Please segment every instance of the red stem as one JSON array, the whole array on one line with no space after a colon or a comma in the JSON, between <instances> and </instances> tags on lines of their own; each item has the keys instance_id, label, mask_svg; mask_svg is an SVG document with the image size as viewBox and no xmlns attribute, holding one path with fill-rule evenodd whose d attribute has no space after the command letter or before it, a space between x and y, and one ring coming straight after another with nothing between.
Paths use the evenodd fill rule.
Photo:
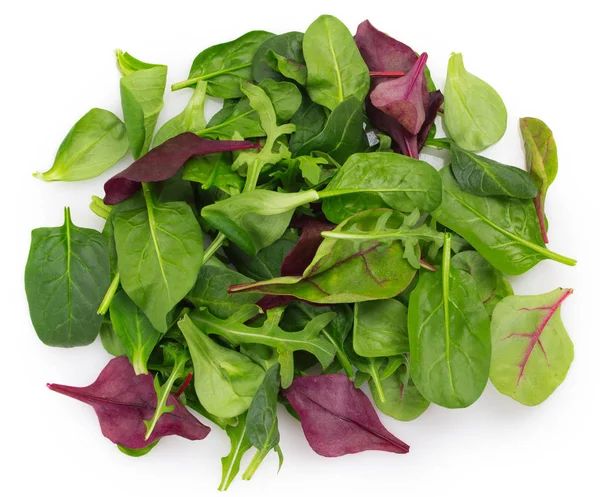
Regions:
<instances>
[{"instance_id":1,"label":"red stem","mask_svg":"<svg viewBox=\"0 0 600 497\"><path fill-rule=\"evenodd\" d=\"M174 395L178 399L184 392L189 385L191 381L193 374L192 372L189 372L181 386L179 388Z\"/></svg>"},{"instance_id":2,"label":"red stem","mask_svg":"<svg viewBox=\"0 0 600 497\"><path fill-rule=\"evenodd\" d=\"M403 72L391 71L371 71L370 74L371 77L400 77L405 75L405 73Z\"/></svg>"},{"instance_id":3,"label":"red stem","mask_svg":"<svg viewBox=\"0 0 600 497\"><path fill-rule=\"evenodd\" d=\"M422 266L427 269L434 272L437 272L438 270L436 267L430 264L426 261L424 259L420 259L419 261L421 265Z\"/></svg>"},{"instance_id":4,"label":"red stem","mask_svg":"<svg viewBox=\"0 0 600 497\"><path fill-rule=\"evenodd\" d=\"M546 245L549 241L548 238L545 219L543 210L541 204L540 196L539 195L534 199L534 203L537 214L543 240Z\"/></svg>"}]
</instances>

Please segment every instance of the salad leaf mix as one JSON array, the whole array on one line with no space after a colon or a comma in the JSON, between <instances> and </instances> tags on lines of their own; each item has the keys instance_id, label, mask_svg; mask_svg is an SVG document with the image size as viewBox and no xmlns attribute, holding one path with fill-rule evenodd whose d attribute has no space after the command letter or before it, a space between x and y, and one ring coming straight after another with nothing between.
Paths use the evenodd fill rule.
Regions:
<instances>
[{"instance_id":1,"label":"salad leaf mix","mask_svg":"<svg viewBox=\"0 0 600 497\"><path fill-rule=\"evenodd\" d=\"M79 181L99 176L131 151L134 162L106 182L104 198L93 197L90 208L105 221L103 232L76 226L67 207L63 227L34 229L25 274L25 287L34 329L45 345L63 347L89 345L99 334L104 348L114 357L88 388L49 384L50 389L91 405L97 413L103 434L128 455L143 456L169 434L200 441L211 432L191 411L226 432L232 450L222 458L221 490L226 490L239 472L243 454L255 452L242 478L249 480L272 451L283 461L278 424L278 403L299 421L309 445L318 455L333 457L372 449L405 455L410 447L384 428L362 385L367 385L378 410L400 421L414 420L432 405L462 409L477 401L490 379L498 391L529 407L545 401L565 379L573 358L573 345L560 319L560 307L574 290L559 288L542 295L516 296L506 275L520 275L546 259L573 266L577 261L547 249L548 225L544 207L558 168L557 148L550 128L538 118L520 119L527 171L478 154L503 138L508 122L505 104L491 85L466 70L462 54L451 55L444 92L437 89L427 66L428 56L376 29L368 20L359 25L355 37L339 19L323 14L302 33L254 31L198 53L186 78L171 89L190 91L190 101L181 113L156 130L166 87L167 65L147 63L117 50L123 120L108 110L92 109L75 124L62 143L50 170L34 175L45 181ZM447 149L447 165L439 171L424 160L423 149ZM223 108L210 118L204 114L208 98L223 98ZM447 136L437 134L442 121Z\"/></svg>"}]
</instances>

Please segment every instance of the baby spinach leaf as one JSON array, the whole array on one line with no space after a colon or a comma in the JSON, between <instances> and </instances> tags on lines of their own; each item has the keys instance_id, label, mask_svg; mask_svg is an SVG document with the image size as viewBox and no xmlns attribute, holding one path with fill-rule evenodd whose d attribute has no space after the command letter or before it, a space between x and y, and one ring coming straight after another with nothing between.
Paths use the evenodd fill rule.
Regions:
<instances>
[{"instance_id":1,"label":"baby spinach leaf","mask_svg":"<svg viewBox=\"0 0 600 497\"><path fill-rule=\"evenodd\" d=\"M94 108L84 115L71 129L60 146L51 169L43 173L35 173L34 176L45 181L75 181L93 178L98 176L117 163L127 152L129 145L124 125L118 117L111 112L98 108Z\"/></svg>"},{"instance_id":2,"label":"baby spinach leaf","mask_svg":"<svg viewBox=\"0 0 600 497\"><path fill-rule=\"evenodd\" d=\"M207 84L206 82L198 82L195 88L192 96L182 113L181 113L165 123L159 130L154 138L153 146L157 147L169 139L185 132L191 132L196 133L202 130L206 127L206 121L204 112Z\"/></svg>"},{"instance_id":3,"label":"baby spinach leaf","mask_svg":"<svg viewBox=\"0 0 600 497\"><path fill-rule=\"evenodd\" d=\"M511 397L523 404L529 406L537 405L545 401L564 380L574 356L573 344L565 329L560 316L560 308L565 299L573 293L572 289L559 288L546 294L529 296L508 296L499 303L493 313L491 329L492 339L492 358L490 378L495 387L503 394Z\"/></svg>"},{"instance_id":4,"label":"baby spinach leaf","mask_svg":"<svg viewBox=\"0 0 600 497\"><path fill-rule=\"evenodd\" d=\"M126 355L126 351L124 346L120 339L116 334L109 318L105 316L104 317L99 333L102 345L108 353L116 357Z\"/></svg>"},{"instance_id":5,"label":"baby spinach leaf","mask_svg":"<svg viewBox=\"0 0 600 497\"><path fill-rule=\"evenodd\" d=\"M222 466L222 478L218 490L223 491L227 490L239 471L241 461L243 456L252 446L248 438L247 430L246 413L239 415L236 423L232 425L228 425L225 429L230 441L231 447L230 451L225 457L221 458Z\"/></svg>"},{"instance_id":6,"label":"baby spinach leaf","mask_svg":"<svg viewBox=\"0 0 600 497\"><path fill-rule=\"evenodd\" d=\"M268 79L272 79L276 81L280 81L284 79L282 76L292 79L277 68L273 67L270 53L274 53L291 64L295 64L304 65L304 58L302 50L303 33L297 32L289 32L283 34L270 37L261 44L254 56L252 62L252 78L258 82ZM288 67L285 63L283 67Z\"/></svg>"},{"instance_id":7,"label":"baby spinach leaf","mask_svg":"<svg viewBox=\"0 0 600 497\"><path fill-rule=\"evenodd\" d=\"M313 102L332 110L343 101L352 96L363 102L368 92L370 84L369 70L363 60L351 34L346 26L338 19L329 15L323 15L313 22L306 31L303 41L303 51L307 69L307 90Z\"/></svg>"},{"instance_id":8,"label":"baby spinach leaf","mask_svg":"<svg viewBox=\"0 0 600 497\"><path fill-rule=\"evenodd\" d=\"M426 113L425 103L429 100L428 91L423 91L424 85L424 70L428 55L424 52L404 77L396 78L379 83L370 94L370 98L373 105L392 117L410 133L414 135L418 134L425 121Z\"/></svg>"},{"instance_id":9,"label":"baby spinach leaf","mask_svg":"<svg viewBox=\"0 0 600 497\"><path fill-rule=\"evenodd\" d=\"M207 206L202 209L202 217L212 226L217 229L246 253L250 255L256 255L259 250L270 245L280 238L288 227L295 208L318 199L318 194L313 190L295 193L281 193L268 190L255 190L246 192Z\"/></svg>"},{"instance_id":10,"label":"baby spinach leaf","mask_svg":"<svg viewBox=\"0 0 600 497\"><path fill-rule=\"evenodd\" d=\"M126 202L118 211L113 220L115 241L122 286L126 293L143 312L157 330L163 332L167 331L166 316L178 302L185 297L194 285L203 259L203 236L195 217L189 205L184 202L157 203L153 196L148 185L144 183L144 195L134 197Z\"/></svg>"},{"instance_id":11,"label":"baby spinach leaf","mask_svg":"<svg viewBox=\"0 0 600 497\"><path fill-rule=\"evenodd\" d=\"M249 319L257 315L258 307L251 305L241 307L234 315L224 320L217 318L205 310L197 310L190 313L190 318L196 327L200 328L208 335L215 334L223 337L233 344L252 343L270 346L276 349L278 354L278 360L281 366L281 384L285 388L291 384L294 372L294 363L293 352L300 350L306 351L315 356L324 367L328 366L334 358L335 350L330 342L318 335L335 317L335 313L328 313L317 315L307 324L303 330L292 333L283 331L279 325L283 312L282 308L274 309L267 311L267 317L261 328L251 327L243 324Z\"/></svg>"},{"instance_id":12,"label":"baby spinach leaf","mask_svg":"<svg viewBox=\"0 0 600 497\"><path fill-rule=\"evenodd\" d=\"M164 105L163 96L166 83L167 67L163 65L147 64L117 50L118 65L123 75L120 81L121 102L124 116L124 123L134 159L138 159L149 151L158 116Z\"/></svg>"},{"instance_id":13,"label":"baby spinach leaf","mask_svg":"<svg viewBox=\"0 0 600 497\"><path fill-rule=\"evenodd\" d=\"M400 302L394 299L387 299L355 303L354 310L353 346L355 353L365 357L385 357L409 353L409 347L407 321L407 308Z\"/></svg>"},{"instance_id":14,"label":"baby spinach leaf","mask_svg":"<svg viewBox=\"0 0 600 497\"><path fill-rule=\"evenodd\" d=\"M275 364L265 374L263 382L256 393L248 411L246 422L246 427L248 439L253 446L258 449L243 476L243 480L250 480L261 463L270 451L278 447L280 436L278 428L277 411L277 402L280 386L279 365ZM280 468L282 461L280 458Z\"/></svg>"},{"instance_id":15,"label":"baby spinach leaf","mask_svg":"<svg viewBox=\"0 0 600 497\"><path fill-rule=\"evenodd\" d=\"M146 440L144 420L150 419L157 405L157 399L151 375L136 375L133 368L126 357L118 357L111 360L100 374L95 382L86 387L76 387L54 384L47 384L51 390L83 402L93 407L99 419L103 435L114 443L129 449L141 449L152 445L164 436L178 435L191 440L203 440L211 429L201 423L173 396L169 396L169 401L174 407L173 411L164 414L158 422L150 438Z\"/></svg>"},{"instance_id":16,"label":"baby spinach leaf","mask_svg":"<svg viewBox=\"0 0 600 497\"><path fill-rule=\"evenodd\" d=\"M410 346L411 375L418 389L426 399L441 406L451 408L467 407L478 399L486 386L489 374L491 351L489 316L479 298L475 282L466 272L455 269L451 264L451 235L446 233L441 270L421 274L417 286L410 296L408 311L408 326Z\"/></svg>"},{"instance_id":17,"label":"baby spinach leaf","mask_svg":"<svg viewBox=\"0 0 600 497\"><path fill-rule=\"evenodd\" d=\"M296 378L291 387L283 391L284 396L299 415L304 433L310 446L317 454L327 457L333 457L370 450L378 450L403 454L409 452L409 446L394 436L381 424L373 407L364 393L354 387L353 383L344 375L333 374L321 376L308 376Z\"/></svg>"},{"instance_id":18,"label":"baby spinach leaf","mask_svg":"<svg viewBox=\"0 0 600 497\"><path fill-rule=\"evenodd\" d=\"M266 59L267 63L273 70L278 72L286 78L293 80L303 86L306 86L307 80L307 71L302 54L302 62L293 60L283 56L270 49L266 55Z\"/></svg>"},{"instance_id":19,"label":"baby spinach leaf","mask_svg":"<svg viewBox=\"0 0 600 497\"><path fill-rule=\"evenodd\" d=\"M148 374L147 364L150 355L162 337L162 334L154 328L148 319L127 295L124 291L119 291L114 297L110 305L110 315L115 334L119 337L126 354L130 361L136 374Z\"/></svg>"},{"instance_id":20,"label":"baby spinach leaf","mask_svg":"<svg viewBox=\"0 0 600 497\"><path fill-rule=\"evenodd\" d=\"M146 441L150 438L162 416L173 411L175 407L174 399L170 394L176 381L186 375L185 366L190 357L188 352L181 345L173 343L168 343L162 346L163 353L169 362L172 362L172 369L166 382L162 385L160 385L157 374L154 379L154 386L157 396L157 405L153 417L148 421L143 421L147 428L145 436ZM184 390L186 385L183 385Z\"/></svg>"},{"instance_id":21,"label":"baby spinach leaf","mask_svg":"<svg viewBox=\"0 0 600 497\"><path fill-rule=\"evenodd\" d=\"M195 85L199 80L208 82L207 91L210 96L221 98L236 98L242 96L240 85L243 81L251 79L252 60L257 50L265 40L274 37L272 33L261 31L251 31L234 40L213 46L199 53L194 60L187 80L172 85L172 91Z\"/></svg>"},{"instance_id":22,"label":"baby spinach leaf","mask_svg":"<svg viewBox=\"0 0 600 497\"><path fill-rule=\"evenodd\" d=\"M502 164L498 162L462 149L456 145L452 143L451 154L451 167L455 178L463 190L478 196L505 196L523 199L531 199L537 195L537 187L531 176L519 168Z\"/></svg>"},{"instance_id":23,"label":"baby spinach leaf","mask_svg":"<svg viewBox=\"0 0 600 497\"><path fill-rule=\"evenodd\" d=\"M243 98L230 107L225 107L214 115L210 120L206 128L197 132L198 136L215 139L229 139L236 133L244 138L261 137L266 135L260 124L258 115L251 106L247 98Z\"/></svg>"},{"instance_id":24,"label":"baby spinach leaf","mask_svg":"<svg viewBox=\"0 0 600 497\"><path fill-rule=\"evenodd\" d=\"M547 229L547 224L544 213L545 201L547 191L557 175L558 165L557 147L552 132L544 122L538 119L528 118L520 118L520 127L526 155L527 168L537 186L538 190L534 202L544 242L548 244Z\"/></svg>"},{"instance_id":25,"label":"baby spinach leaf","mask_svg":"<svg viewBox=\"0 0 600 497\"><path fill-rule=\"evenodd\" d=\"M376 406L381 412L401 421L410 421L415 419L421 415L429 407L430 402L421 395L410 377L408 360L406 360L395 372L380 381L381 388L385 397L385 402L382 402L379 395L375 395L376 387L373 380L369 380L369 386L373 394L373 399Z\"/></svg>"},{"instance_id":26,"label":"baby spinach leaf","mask_svg":"<svg viewBox=\"0 0 600 497\"><path fill-rule=\"evenodd\" d=\"M330 115L323 129L316 135L311 137L298 148L295 155L300 156L309 154L313 151L325 152L338 162L342 163L348 159L352 154L366 150L368 145L363 125L364 117L362 103L354 97L350 97L338 105Z\"/></svg>"},{"instance_id":27,"label":"baby spinach leaf","mask_svg":"<svg viewBox=\"0 0 600 497\"><path fill-rule=\"evenodd\" d=\"M285 257L298 241L298 237L287 230L282 237L271 245L262 249L254 256L250 256L233 244L225 248L225 253L238 272L254 280L264 280L280 276L280 268Z\"/></svg>"},{"instance_id":28,"label":"baby spinach leaf","mask_svg":"<svg viewBox=\"0 0 600 497\"><path fill-rule=\"evenodd\" d=\"M194 380L195 390L200 402L211 414L223 418L229 418L240 415L248 409L257 390L263 381L264 373L263 369L244 355L234 350L223 347L212 340L191 320L189 315L185 315L179 320L178 325L189 347L194 368Z\"/></svg>"},{"instance_id":29,"label":"baby spinach leaf","mask_svg":"<svg viewBox=\"0 0 600 497\"><path fill-rule=\"evenodd\" d=\"M164 181L174 176L185 164L191 157L252 148L256 148L255 144L245 141L209 140L201 138L192 133L186 132L171 138L149 152L126 169L114 176L105 183L104 188L106 194L104 202L109 205L114 205L130 197L140 189L142 182L146 183Z\"/></svg>"},{"instance_id":30,"label":"baby spinach leaf","mask_svg":"<svg viewBox=\"0 0 600 497\"><path fill-rule=\"evenodd\" d=\"M339 223L350 216L364 210L385 207L405 212L411 212L416 209L431 212L439 206L442 199L441 181L438 172L428 163L397 154L380 153L356 154L352 155L329 183L324 191L350 189L353 193L323 200L323 211L329 221ZM382 189L382 192L360 192L369 189Z\"/></svg>"},{"instance_id":31,"label":"baby spinach leaf","mask_svg":"<svg viewBox=\"0 0 600 497\"><path fill-rule=\"evenodd\" d=\"M291 135L289 143L290 149L294 156L299 156L298 151L308 142L312 140L322 132L328 119L325 108L311 101L309 98L305 97L299 109L291 119L291 123L296 126L296 131Z\"/></svg>"},{"instance_id":32,"label":"baby spinach leaf","mask_svg":"<svg viewBox=\"0 0 600 497\"><path fill-rule=\"evenodd\" d=\"M278 82L272 79L264 79L259 85L265 92L271 101L275 111L278 122L282 122L289 121L293 115L297 112L302 102L302 95L295 84L287 82Z\"/></svg>"},{"instance_id":33,"label":"baby spinach leaf","mask_svg":"<svg viewBox=\"0 0 600 497\"><path fill-rule=\"evenodd\" d=\"M229 292L257 292L273 295L291 295L299 299L322 304L347 303L389 298L395 296L406 288L416 273L416 269L412 267L404 257L404 249L400 241L383 242L371 239L365 241L328 238L321 243L311 264L304 272L302 276L290 276L231 287ZM366 231L375 230L378 220L369 212L357 214L338 226L332 233L361 230Z\"/></svg>"},{"instance_id":34,"label":"baby spinach leaf","mask_svg":"<svg viewBox=\"0 0 600 497\"><path fill-rule=\"evenodd\" d=\"M530 269L542 260L551 259L569 265L575 265L577 261L552 252L543 246L534 206L531 201L502 197L482 197L471 194L462 190L447 166L440 171L444 192L441 206L433 214L435 219L461 236L497 269L506 274L513 275L521 274Z\"/></svg>"},{"instance_id":35,"label":"baby spinach leaf","mask_svg":"<svg viewBox=\"0 0 600 497\"><path fill-rule=\"evenodd\" d=\"M220 318L225 319L234 314L243 304L254 304L259 298L259 296L248 294L229 294L227 290L232 285L248 283L254 281L246 277L241 274L226 267L218 267L205 264L201 268L195 285L185 298L198 308L205 307L214 315Z\"/></svg>"},{"instance_id":36,"label":"baby spinach leaf","mask_svg":"<svg viewBox=\"0 0 600 497\"><path fill-rule=\"evenodd\" d=\"M38 228L33 230L29 254L25 270L25 286L31 319L36 332L41 341L47 345L65 347L88 345L94 341L98 335L103 319L96 311L110 282L110 264L106 242L102 234L92 229L76 227L72 222L69 209L65 208L63 226L52 228Z\"/></svg>"},{"instance_id":37,"label":"baby spinach leaf","mask_svg":"<svg viewBox=\"0 0 600 497\"><path fill-rule=\"evenodd\" d=\"M462 54L453 53L449 60L445 88L444 123L451 137L458 146L467 151L480 151L499 141L505 133L507 125L507 110L500 96L490 85L474 75L466 71L463 62Z\"/></svg>"},{"instance_id":38,"label":"baby spinach leaf","mask_svg":"<svg viewBox=\"0 0 600 497\"><path fill-rule=\"evenodd\" d=\"M452 265L456 268L468 272L474 279L478 289L479 296L487 311L490 316L498 302L509 295L513 295L512 287L505 277L488 262L477 252L473 250L469 250L459 253L452 257Z\"/></svg>"}]
</instances>

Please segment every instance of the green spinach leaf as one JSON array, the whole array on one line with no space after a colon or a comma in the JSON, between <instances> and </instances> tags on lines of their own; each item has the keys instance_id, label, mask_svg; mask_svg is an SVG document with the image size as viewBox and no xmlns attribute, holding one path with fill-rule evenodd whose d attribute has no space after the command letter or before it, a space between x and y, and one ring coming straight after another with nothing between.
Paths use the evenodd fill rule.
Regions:
<instances>
[{"instance_id":1,"label":"green spinach leaf","mask_svg":"<svg viewBox=\"0 0 600 497\"><path fill-rule=\"evenodd\" d=\"M141 308L152 324L158 331L165 332L167 328L167 315L176 304L185 297L194 285L203 259L203 238L202 233L190 206L184 202L158 203L153 197L149 185L143 183L143 196L137 195L122 203L113 220L115 242L122 287L137 306Z\"/></svg>"},{"instance_id":2,"label":"green spinach leaf","mask_svg":"<svg viewBox=\"0 0 600 497\"><path fill-rule=\"evenodd\" d=\"M194 380L195 390L200 402L209 413L222 418L230 418L244 413L249 407L256 392L262 383L264 376L264 370L243 354L217 344L205 334L205 328L199 329L189 315L185 315L179 320L178 325L188 344L194 368Z\"/></svg>"},{"instance_id":3,"label":"green spinach leaf","mask_svg":"<svg viewBox=\"0 0 600 497\"><path fill-rule=\"evenodd\" d=\"M295 84L287 82L280 82L270 79L264 79L259 85L265 92L271 101L274 108L278 123L289 121L298 110L302 102L302 96Z\"/></svg>"},{"instance_id":4,"label":"green spinach leaf","mask_svg":"<svg viewBox=\"0 0 600 497\"><path fill-rule=\"evenodd\" d=\"M521 274L530 269L542 260L551 259L569 265L575 265L576 261L548 250L543 244L534 205L531 201L502 197L482 197L471 194L462 190L447 166L440 171L443 185L443 198L441 206L433 214L436 220L457 233L473 246L482 256L496 268L506 274L513 275Z\"/></svg>"},{"instance_id":5,"label":"green spinach leaf","mask_svg":"<svg viewBox=\"0 0 600 497\"><path fill-rule=\"evenodd\" d=\"M306 65L302 54L302 61L293 60L277 53L272 49L267 52L266 56L267 64L275 71L281 73L284 77L295 81L301 85L306 87L307 79L307 72Z\"/></svg>"},{"instance_id":6,"label":"green spinach leaf","mask_svg":"<svg viewBox=\"0 0 600 497\"><path fill-rule=\"evenodd\" d=\"M269 53L275 53L284 60L292 64L304 65L304 58L302 50L303 33L297 32L289 32L279 35L273 36L262 43L254 56L252 63L252 78L258 82L268 79L279 81L283 80L284 76L293 79L281 72L278 67L273 67L272 57ZM284 67L289 67L285 64Z\"/></svg>"},{"instance_id":7,"label":"green spinach leaf","mask_svg":"<svg viewBox=\"0 0 600 497\"><path fill-rule=\"evenodd\" d=\"M195 85L199 80L208 82L207 90L208 94L214 97L229 99L242 96L240 85L243 81L250 80L252 76L251 71L253 57L263 42L274 35L264 31L251 31L234 40L213 46L199 53L193 62L187 80L172 85L172 91Z\"/></svg>"},{"instance_id":8,"label":"green spinach leaf","mask_svg":"<svg viewBox=\"0 0 600 497\"><path fill-rule=\"evenodd\" d=\"M154 139L153 146L156 147L171 138L185 132L197 132L203 130L207 125L204 112L207 84L206 82L198 82L195 88L192 96L182 113L181 113L165 123L159 130Z\"/></svg>"},{"instance_id":9,"label":"green spinach leaf","mask_svg":"<svg viewBox=\"0 0 600 497\"><path fill-rule=\"evenodd\" d=\"M489 317L481 301L475 283L470 275L463 271L459 271L451 266L451 234L446 234L442 265L439 271L421 274L417 286L410 296L408 312L408 325L410 346L411 372L415 385L426 399L441 406L451 408L467 407L478 399L486 386L489 374L491 350Z\"/></svg>"},{"instance_id":10,"label":"green spinach leaf","mask_svg":"<svg viewBox=\"0 0 600 497\"><path fill-rule=\"evenodd\" d=\"M404 212L411 212L416 209L431 212L439 206L442 199L441 181L438 172L429 164L403 155L378 152L380 153L362 153L352 155L329 183L323 193L333 190L338 191L348 190L349 194L332 198L324 198L323 211L329 221L339 223L353 214L374 208L387 207ZM368 190L381 190L378 192L368 192Z\"/></svg>"},{"instance_id":11,"label":"green spinach leaf","mask_svg":"<svg viewBox=\"0 0 600 497\"><path fill-rule=\"evenodd\" d=\"M492 145L501 139L507 128L507 110L500 96L490 85L474 75L466 71L463 62L462 54L453 53L449 60L444 95L444 123L450 135L456 144L466 151L480 151Z\"/></svg>"},{"instance_id":12,"label":"green spinach leaf","mask_svg":"<svg viewBox=\"0 0 600 497\"><path fill-rule=\"evenodd\" d=\"M370 85L369 69L362 58L352 35L346 26L338 19L329 15L323 15L313 22L306 31L303 41L303 52L307 68L307 90L312 100L316 103L332 110L349 97L354 96L362 103L367 95Z\"/></svg>"},{"instance_id":13,"label":"green spinach leaf","mask_svg":"<svg viewBox=\"0 0 600 497\"><path fill-rule=\"evenodd\" d=\"M120 291L113 297L110 307L110 316L114 331L122 344L125 352L131 363L137 375L148 373L147 365L150 355L162 337L162 333L156 330L152 325L148 319L129 297L124 291Z\"/></svg>"},{"instance_id":14,"label":"green spinach leaf","mask_svg":"<svg viewBox=\"0 0 600 497\"><path fill-rule=\"evenodd\" d=\"M306 95L299 109L291 119L291 123L296 126L296 131L290 136L289 146L294 156L298 156L298 151L308 142L316 138L323 130L327 122L328 118L325 108L313 102Z\"/></svg>"},{"instance_id":15,"label":"green spinach leaf","mask_svg":"<svg viewBox=\"0 0 600 497\"><path fill-rule=\"evenodd\" d=\"M295 154L299 156L306 155L313 151L325 152L338 162L344 163L352 154L365 151L368 147L368 142L363 127L364 119L362 103L354 97L349 97L335 108L329 117L322 131L302 144Z\"/></svg>"},{"instance_id":16,"label":"green spinach leaf","mask_svg":"<svg viewBox=\"0 0 600 497\"><path fill-rule=\"evenodd\" d=\"M125 126L117 116L106 110L95 108L84 115L71 129L60 146L51 169L43 173L35 173L34 176L46 181L75 181L93 178L98 176L114 165L125 156L129 147Z\"/></svg>"},{"instance_id":17,"label":"green spinach leaf","mask_svg":"<svg viewBox=\"0 0 600 497\"><path fill-rule=\"evenodd\" d=\"M248 283L254 281L246 277L241 274L226 267L213 266L205 264L201 267L196 284L185 298L198 308L205 307L214 315L222 319L226 319L235 313L243 304L254 304L260 297L252 294L229 294L227 290L232 285Z\"/></svg>"},{"instance_id":18,"label":"green spinach leaf","mask_svg":"<svg viewBox=\"0 0 600 497\"><path fill-rule=\"evenodd\" d=\"M396 299L386 299L364 302L359 302L354 305L353 349L359 355L365 357L385 357L409 353L409 346L407 320L407 307Z\"/></svg>"},{"instance_id":19,"label":"green spinach leaf","mask_svg":"<svg viewBox=\"0 0 600 497\"><path fill-rule=\"evenodd\" d=\"M230 139L236 132L241 138L264 137L265 133L260 124L258 115L251 106L247 98L242 98L234 105L225 107L211 118L206 128L197 132L198 136L216 139Z\"/></svg>"},{"instance_id":20,"label":"green spinach leaf","mask_svg":"<svg viewBox=\"0 0 600 497\"><path fill-rule=\"evenodd\" d=\"M133 156L136 160L148 152L152 141L153 135L158 119L159 114L164 105L163 96L166 84L167 66L143 63L125 53L117 52L117 61L123 75L120 81L121 102L124 116L124 122ZM125 64L124 61L132 61L136 64Z\"/></svg>"},{"instance_id":21,"label":"green spinach leaf","mask_svg":"<svg viewBox=\"0 0 600 497\"><path fill-rule=\"evenodd\" d=\"M516 167L505 165L482 156L464 150L452 143L451 167L454 176L462 189L475 195L484 196L505 196L523 199L531 199L537 195L537 186L530 176L524 171Z\"/></svg>"},{"instance_id":22,"label":"green spinach leaf","mask_svg":"<svg viewBox=\"0 0 600 497\"><path fill-rule=\"evenodd\" d=\"M47 345L62 347L70 347L87 345L93 342L98 335L103 319L96 311L110 282L110 264L106 242L102 234L95 230L77 227L72 223L69 209L65 208L63 226L54 228L38 228L33 230L29 254L25 270L25 286L31 319L36 332L41 341Z\"/></svg>"}]
</instances>

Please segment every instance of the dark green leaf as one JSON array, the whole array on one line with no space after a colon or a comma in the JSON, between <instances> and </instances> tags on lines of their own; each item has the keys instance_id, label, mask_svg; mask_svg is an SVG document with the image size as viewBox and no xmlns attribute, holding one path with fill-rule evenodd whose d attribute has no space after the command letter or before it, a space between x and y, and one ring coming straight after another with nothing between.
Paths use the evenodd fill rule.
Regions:
<instances>
[{"instance_id":1,"label":"dark green leaf","mask_svg":"<svg viewBox=\"0 0 600 497\"><path fill-rule=\"evenodd\" d=\"M252 62L252 78L258 82L261 82L266 79L272 79L276 81L284 80L283 76L289 77L274 69L270 63L269 54L272 51L287 60L300 64L304 64L304 59L302 51L302 47L303 33L297 32L290 32L274 36L263 42L256 52Z\"/></svg>"},{"instance_id":2,"label":"dark green leaf","mask_svg":"<svg viewBox=\"0 0 600 497\"><path fill-rule=\"evenodd\" d=\"M69 208L65 208L65 220L62 227L50 228L38 228L33 230L29 255L25 271L25 287L32 323L41 341L50 346L70 347L86 345L92 343L99 333L103 318L96 312L110 283L110 264L106 242L102 234L94 230L75 226L71 221Z\"/></svg>"}]
</instances>

